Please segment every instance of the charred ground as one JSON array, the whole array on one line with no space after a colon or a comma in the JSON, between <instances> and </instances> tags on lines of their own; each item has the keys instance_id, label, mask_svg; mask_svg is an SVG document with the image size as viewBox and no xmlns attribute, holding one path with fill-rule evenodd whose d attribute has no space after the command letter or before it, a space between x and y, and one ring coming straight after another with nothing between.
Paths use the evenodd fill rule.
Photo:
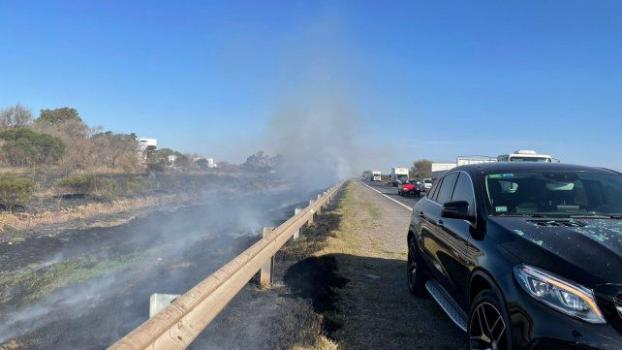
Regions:
<instances>
[{"instance_id":1,"label":"charred ground","mask_svg":"<svg viewBox=\"0 0 622 350\"><path fill-rule=\"evenodd\" d=\"M20 241L0 243L1 272L0 283L0 349L19 348L44 349L54 348L73 349L104 348L140 324L147 318L149 297L153 292L181 294L256 241L262 226L274 226L289 216L294 206L311 197L310 193L299 193L280 188L265 189L258 186L253 188L239 186L236 191L213 190L197 204L180 208L165 208L133 218L125 224L79 230L61 230L48 235L31 235Z\"/></svg>"}]
</instances>

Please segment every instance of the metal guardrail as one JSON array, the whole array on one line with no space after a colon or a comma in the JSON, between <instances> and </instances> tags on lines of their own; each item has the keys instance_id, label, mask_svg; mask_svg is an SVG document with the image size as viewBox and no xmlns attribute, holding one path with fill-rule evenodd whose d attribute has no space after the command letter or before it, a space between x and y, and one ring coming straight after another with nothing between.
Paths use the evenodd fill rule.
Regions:
<instances>
[{"instance_id":1,"label":"metal guardrail","mask_svg":"<svg viewBox=\"0 0 622 350\"><path fill-rule=\"evenodd\" d=\"M260 284L264 286L270 283L273 264L273 256L293 237L298 235L299 231L305 224L313 222L314 215L320 212L331 200L344 183L339 183L322 194L315 200L310 200L309 205L301 210L297 209L295 215L276 228L264 228L263 238L177 299L158 313L112 345L109 349L121 350L156 349L183 349L187 348L244 286L259 272L260 276Z\"/></svg>"}]
</instances>

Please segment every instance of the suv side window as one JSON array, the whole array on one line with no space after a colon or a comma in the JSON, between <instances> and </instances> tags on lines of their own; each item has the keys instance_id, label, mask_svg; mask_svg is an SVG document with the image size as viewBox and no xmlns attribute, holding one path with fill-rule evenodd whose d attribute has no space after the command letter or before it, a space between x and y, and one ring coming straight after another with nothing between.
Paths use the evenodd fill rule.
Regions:
<instances>
[{"instance_id":1,"label":"suv side window","mask_svg":"<svg viewBox=\"0 0 622 350\"><path fill-rule=\"evenodd\" d=\"M438 187L439 188L442 181L442 179L438 179L440 180L435 181L427 196L429 199L434 200L435 200L435 196L437 192Z\"/></svg>"},{"instance_id":2,"label":"suv side window","mask_svg":"<svg viewBox=\"0 0 622 350\"><path fill-rule=\"evenodd\" d=\"M443 178L443 182L438 192L437 200L441 205L451 200L452 195L458 175L459 174L455 172L447 175Z\"/></svg>"},{"instance_id":3,"label":"suv side window","mask_svg":"<svg viewBox=\"0 0 622 350\"><path fill-rule=\"evenodd\" d=\"M469 211L474 214L475 206L475 196L472 182L467 173L461 172L458 178L452 197L451 201L467 201L469 204Z\"/></svg>"}]
</instances>

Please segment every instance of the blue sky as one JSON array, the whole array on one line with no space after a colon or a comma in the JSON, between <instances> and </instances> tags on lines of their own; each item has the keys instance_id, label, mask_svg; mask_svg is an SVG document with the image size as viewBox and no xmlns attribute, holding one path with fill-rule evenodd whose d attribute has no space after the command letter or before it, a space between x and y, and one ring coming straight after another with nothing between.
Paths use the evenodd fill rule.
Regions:
<instances>
[{"instance_id":1,"label":"blue sky","mask_svg":"<svg viewBox=\"0 0 622 350\"><path fill-rule=\"evenodd\" d=\"M387 168L421 158L450 161L458 155L480 154L495 155L524 147L552 154L566 162L622 168L622 140L622 1L524 1L244 1L0 1L0 107L21 103L33 109L69 106L77 108L88 123L116 131L158 138L160 145L234 161L265 146L276 116L295 105L301 110L319 100L305 97L325 94L347 106L355 146L374 150L363 156L363 166Z\"/></svg>"}]
</instances>

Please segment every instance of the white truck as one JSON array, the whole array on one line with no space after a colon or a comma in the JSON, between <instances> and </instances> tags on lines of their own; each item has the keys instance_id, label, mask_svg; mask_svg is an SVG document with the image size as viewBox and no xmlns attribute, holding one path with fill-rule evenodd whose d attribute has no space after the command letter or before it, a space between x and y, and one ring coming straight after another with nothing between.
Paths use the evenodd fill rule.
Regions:
<instances>
[{"instance_id":1,"label":"white truck","mask_svg":"<svg viewBox=\"0 0 622 350\"><path fill-rule=\"evenodd\" d=\"M371 181L381 181L382 174L380 170L372 170L371 175Z\"/></svg>"},{"instance_id":2,"label":"white truck","mask_svg":"<svg viewBox=\"0 0 622 350\"><path fill-rule=\"evenodd\" d=\"M497 160L499 162L545 162L549 163L554 162L559 162L550 155L540 154L533 150L518 150L511 154L498 155Z\"/></svg>"},{"instance_id":3,"label":"white truck","mask_svg":"<svg viewBox=\"0 0 622 350\"><path fill-rule=\"evenodd\" d=\"M497 158L493 157L485 156L458 156L456 160L456 162L457 166L486 163L497 162Z\"/></svg>"},{"instance_id":4,"label":"white truck","mask_svg":"<svg viewBox=\"0 0 622 350\"><path fill-rule=\"evenodd\" d=\"M438 162L432 163L432 178L435 179L441 176L446 172L458 166L486 163L501 162L558 162L560 161L547 154L539 154L535 151L531 150L518 150L511 154L500 155L496 157L482 156L458 156L455 163L447 162Z\"/></svg>"},{"instance_id":5,"label":"white truck","mask_svg":"<svg viewBox=\"0 0 622 350\"><path fill-rule=\"evenodd\" d=\"M408 168L400 167L396 167L391 169L391 181L394 186L398 186L398 182L401 183L408 181L409 177L409 170Z\"/></svg>"}]
</instances>

